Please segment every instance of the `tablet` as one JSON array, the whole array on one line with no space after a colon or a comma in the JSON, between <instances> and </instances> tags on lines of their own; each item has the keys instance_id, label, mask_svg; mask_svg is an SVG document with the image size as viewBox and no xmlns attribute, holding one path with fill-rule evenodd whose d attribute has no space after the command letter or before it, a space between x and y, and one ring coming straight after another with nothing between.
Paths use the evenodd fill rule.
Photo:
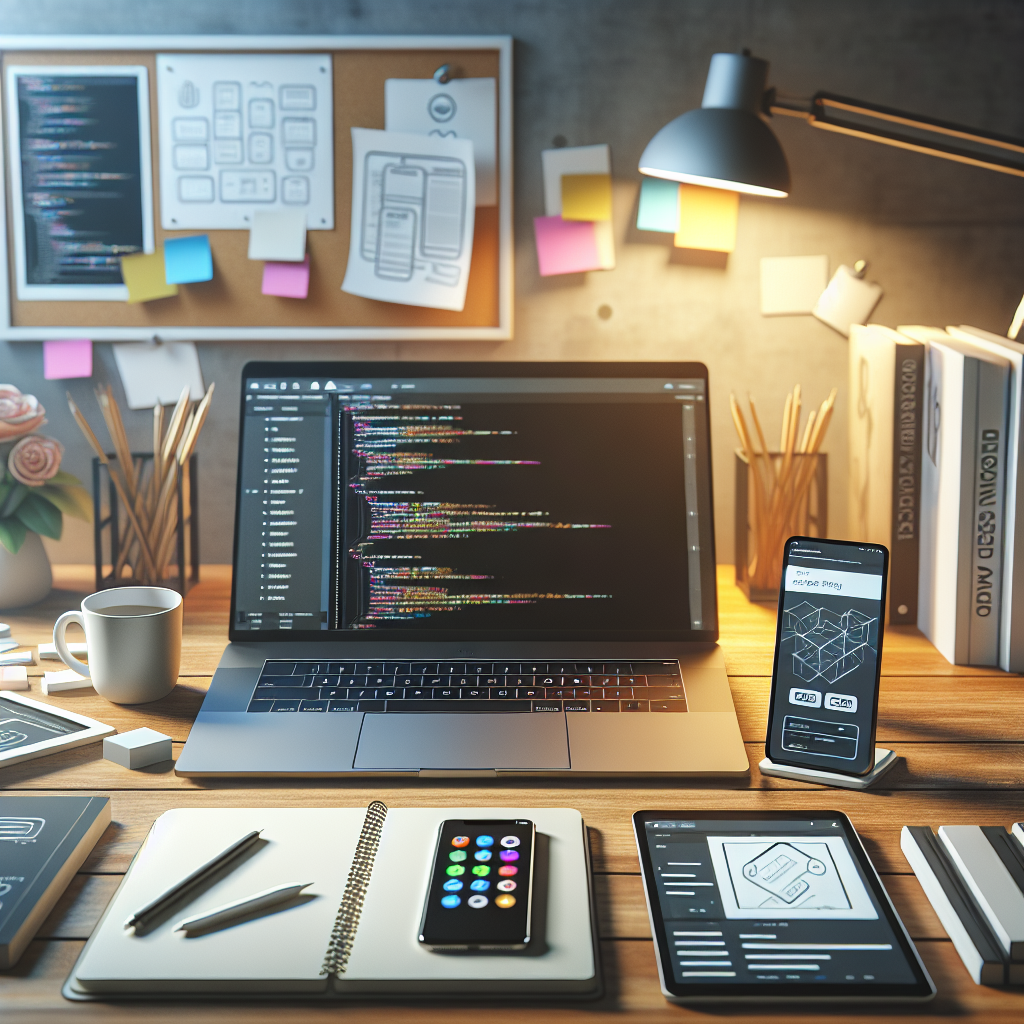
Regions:
<instances>
[{"instance_id":1,"label":"tablet","mask_svg":"<svg viewBox=\"0 0 1024 1024\"><path fill-rule=\"evenodd\" d=\"M35 701L15 693L3 692L0 696L0 768L57 751L93 742L115 732L115 728L61 707Z\"/></svg>"},{"instance_id":2,"label":"tablet","mask_svg":"<svg viewBox=\"0 0 1024 1024\"><path fill-rule=\"evenodd\" d=\"M663 994L672 1002L755 1000L923 1001L934 997L935 988L848 818L839 811L700 811L640 811L633 819Z\"/></svg>"}]
</instances>

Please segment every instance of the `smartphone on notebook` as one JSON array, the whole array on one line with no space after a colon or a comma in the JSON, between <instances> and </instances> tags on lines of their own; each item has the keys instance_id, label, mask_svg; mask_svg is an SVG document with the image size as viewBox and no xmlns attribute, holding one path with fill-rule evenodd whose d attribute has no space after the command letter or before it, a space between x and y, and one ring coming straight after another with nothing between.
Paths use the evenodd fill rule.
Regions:
<instances>
[{"instance_id":1,"label":"smartphone on notebook","mask_svg":"<svg viewBox=\"0 0 1024 1024\"><path fill-rule=\"evenodd\" d=\"M433 951L505 951L526 949L530 943L532 906L535 824L527 820L476 819L472 820L451 819L443 822L439 830L430 882L424 906L419 933L419 943Z\"/></svg>"},{"instance_id":2,"label":"smartphone on notebook","mask_svg":"<svg viewBox=\"0 0 1024 1024\"><path fill-rule=\"evenodd\" d=\"M765 754L776 764L820 769L860 777L873 768L889 553L885 546L793 536L785 543Z\"/></svg>"}]
</instances>

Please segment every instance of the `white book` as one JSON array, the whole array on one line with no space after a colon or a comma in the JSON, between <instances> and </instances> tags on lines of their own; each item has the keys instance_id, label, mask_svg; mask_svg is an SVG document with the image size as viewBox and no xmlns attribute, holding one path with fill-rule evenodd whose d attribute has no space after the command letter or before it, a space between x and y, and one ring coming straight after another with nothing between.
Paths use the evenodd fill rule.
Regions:
<instances>
[{"instance_id":1,"label":"white book","mask_svg":"<svg viewBox=\"0 0 1024 1024\"><path fill-rule=\"evenodd\" d=\"M964 325L948 328L950 335L964 342L978 345L986 350L1006 357L1010 362L1010 404L1007 429L1006 489L1003 540L1002 608L1000 618L999 667L1008 672L1024 673L1024 344L975 328ZM1022 545L1015 544L1018 538L1022 539Z\"/></svg>"},{"instance_id":2,"label":"white book","mask_svg":"<svg viewBox=\"0 0 1024 1024\"><path fill-rule=\"evenodd\" d=\"M947 659L954 664L997 666L998 656L1005 451L1010 360L971 348L941 332L927 332L900 327L903 332L929 342L926 370L926 397L921 499L921 548L918 626Z\"/></svg>"},{"instance_id":3,"label":"white book","mask_svg":"<svg viewBox=\"0 0 1024 1024\"><path fill-rule=\"evenodd\" d=\"M158 818L74 967L63 991L70 1000L108 999L112 997L285 994L315 998L470 994L507 999L525 995L583 998L600 994L600 981L585 830L579 811L563 808L388 808L382 822L362 808L184 808L168 811ZM532 819L537 829L534 924L539 947L527 955L454 956L430 952L418 942L420 917L430 879L439 826L445 819ZM124 926L129 916L249 831L262 829L260 849L235 865L178 911L142 934ZM313 882L291 906L197 937L173 929L176 921L288 882Z\"/></svg>"}]
</instances>

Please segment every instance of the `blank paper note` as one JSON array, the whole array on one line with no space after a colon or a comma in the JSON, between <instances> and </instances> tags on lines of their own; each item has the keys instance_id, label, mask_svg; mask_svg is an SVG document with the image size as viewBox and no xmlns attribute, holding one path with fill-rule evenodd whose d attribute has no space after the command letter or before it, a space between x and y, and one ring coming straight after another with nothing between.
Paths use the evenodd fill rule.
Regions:
<instances>
[{"instance_id":1,"label":"blank paper note","mask_svg":"<svg viewBox=\"0 0 1024 1024\"><path fill-rule=\"evenodd\" d=\"M763 257L760 262L761 300L761 314L767 316L775 316L811 314L828 281L829 260L827 255L811 256Z\"/></svg>"},{"instance_id":2,"label":"blank paper note","mask_svg":"<svg viewBox=\"0 0 1024 1024\"><path fill-rule=\"evenodd\" d=\"M308 295L310 272L310 260L307 254L302 263L286 262L267 262L264 267L261 292L265 295L301 299L306 299Z\"/></svg>"},{"instance_id":3,"label":"blank paper note","mask_svg":"<svg viewBox=\"0 0 1024 1024\"><path fill-rule=\"evenodd\" d=\"M610 150L607 144L578 147L567 147L545 150L541 152L545 203L545 216L562 216L562 177L566 175L611 175Z\"/></svg>"},{"instance_id":4,"label":"blank paper note","mask_svg":"<svg viewBox=\"0 0 1024 1024\"><path fill-rule=\"evenodd\" d=\"M196 283L211 280L213 276L213 265L208 236L199 235L180 238L167 239L164 244L164 257L166 280L168 284Z\"/></svg>"},{"instance_id":5,"label":"blank paper note","mask_svg":"<svg viewBox=\"0 0 1024 1024\"><path fill-rule=\"evenodd\" d=\"M735 249L738 215L739 195L735 192L681 183L679 187L679 224L675 237L675 247L710 251L731 252Z\"/></svg>"},{"instance_id":6,"label":"blank paper note","mask_svg":"<svg viewBox=\"0 0 1024 1024\"><path fill-rule=\"evenodd\" d=\"M679 182L647 177L642 181L636 226L640 230L655 231L675 234L679 229Z\"/></svg>"},{"instance_id":7,"label":"blank paper note","mask_svg":"<svg viewBox=\"0 0 1024 1024\"><path fill-rule=\"evenodd\" d=\"M163 248L151 254L140 254L121 257L121 269L123 281L128 290L129 295L127 302L131 304L150 301L178 295L177 285L167 283Z\"/></svg>"},{"instance_id":8,"label":"blank paper note","mask_svg":"<svg viewBox=\"0 0 1024 1024\"><path fill-rule=\"evenodd\" d=\"M157 404L168 405L176 403L184 386L189 385L191 400L196 401L203 397L205 389L196 346L193 342L165 342L160 344L140 343L120 343L111 346L130 409L149 409Z\"/></svg>"},{"instance_id":9,"label":"blank paper note","mask_svg":"<svg viewBox=\"0 0 1024 1024\"><path fill-rule=\"evenodd\" d=\"M593 222L564 221L560 216L534 218L537 253L541 276L551 276L602 269Z\"/></svg>"},{"instance_id":10,"label":"blank paper note","mask_svg":"<svg viewBox=\"0 0 1024 1024\"><path fill-rule=\"evenodd\" d=\"M43 342L44 378L48 380L92 377L92 342L88 339L61 339Z\"/></svg>"},{"instance_id":11,"label":"blank paper note","mask_svg":"<svg viewBox=\"0 0 1024 1024\"><path fill-rule=\"evenodd\" d=\"M612 218L612 191L610 174L568 174L561 177L561 215L564 220L585 221L606 221Z\"/></svg>"},{"instance_id":12,"label":"blank paper note","mask_svg":"<svg viewBox=\"0 0 1024 1024\"><path fill-rule=\"evenodd\" d=\"M250 260L294 262L301 263L306 256L306 214L304 210L254 210L249 239L248 256Z\"/></svg>"}]
</instances>

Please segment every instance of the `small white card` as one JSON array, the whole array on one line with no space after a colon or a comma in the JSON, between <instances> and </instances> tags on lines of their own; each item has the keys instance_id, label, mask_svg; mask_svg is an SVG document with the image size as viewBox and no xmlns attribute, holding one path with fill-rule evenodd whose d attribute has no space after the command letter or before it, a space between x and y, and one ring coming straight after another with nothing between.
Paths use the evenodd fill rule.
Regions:
<instances>
[{"instance_id":1,"label":"small white card","mask_svg":"<svg viewBox=\"0 0 1024 1024\"><path fill-rule=\"evenodd\" d=\"M497 125L496 80L492 78L451 79L446 85L431 79L389 79L385 81L385 130L390 131L466 139L473 143L476 180L476 206L492 206L497 204Z\"/></svg>"},{"instance_id":2,"label":"small white card","mask_svg":"<svg viewBox=\"0 0 1024 1024\"><path fill-rule=\"evenodd\" d=\"M865 324L883 295L883 289L876 283L863 280L849 266L841 265L820 297L813 310L814 316L848 338L852 324Z\"/></svg>"},{"instance_id":3,"label":"small white card","mask_svg":"<svg viewBox=\"0 0 1024 1024\"><path fill-rule=\"evenodd\" d=\"M306 245L306 213L302 210L284 210L268 211L258 210L253 212L253 222L250 231L248 254L249 260L284 262L301 262L305 259Z\"/></svg>"},{"instance_id":4,"label":"small white card","mask_svg":"<svg viewBox=\"0 0 1024 1024\"><path fill-rule=\"evenodd\" d=\"M191 342L166 342L158 344L140 343L113 344L113 350L116 363L126 395L129 409L153 408L156 404L170 405L176 403L185 384L189 386L191 400L196 401L203 397L205 390L196 345Z\"/></svg>"},{"instance_id":5,"label":"small white card","mask_svg":"<svg viewBox=\"0 0 1024 1024\"><path fill-rule=\"evenodd\" d=\"M813 256L762 257L760 263L761 297L761 315L769 316L810 315L828 282L829 259L827 255Z\"/></svg>"},{"instance_id":6,"label":"small white card","mask_svg":"<svg viewBox=\"0 0 1024 1024\"><path fill-rule=\"evenodd\" d=\"M38 645L38 656L40 660L54 660L59 661L61 660L54 643L44 643ZM69 642L65 644L72 656L87 655L87 643L83 642Z\"/></svg>"},{"instance_id":7,"label":"small white card","mask_svg":"<svg viewBox=\"0 0 1024 1024\"><path fill-rule=\"evenodd\" d=\"M46 695L67 690L89 688L93 686L91 679L80 675L73 670L67 669L59 672L45 672L42 684L42 692Z\"/></svg>"}]
</instances>

